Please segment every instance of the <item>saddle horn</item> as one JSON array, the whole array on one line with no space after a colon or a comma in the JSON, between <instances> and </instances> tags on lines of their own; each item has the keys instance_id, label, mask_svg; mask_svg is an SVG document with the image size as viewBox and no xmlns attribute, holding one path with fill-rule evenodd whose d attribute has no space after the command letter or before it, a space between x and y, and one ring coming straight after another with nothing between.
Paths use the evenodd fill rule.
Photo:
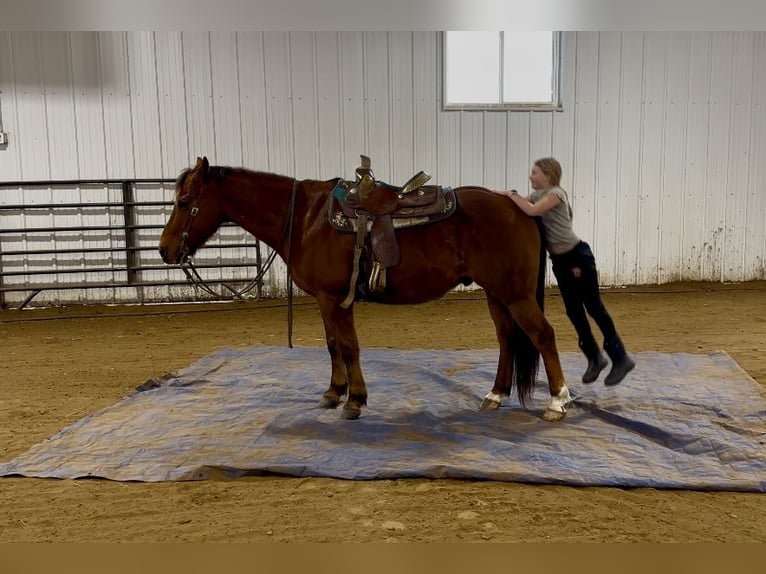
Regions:
<instances>
[{"instance_id":1,"label":"saddle horn","mask_svg":"<svg viewBox=\"0 0 766 574\"><path fill-rule=\"evenodd\" d=\"M360 155L361 160L360 167L356 169L357 188L360 198L364 199L374 190L375 184L374 174L371 168L371 160L368 156Z\"/></svg>"}]
</instances>

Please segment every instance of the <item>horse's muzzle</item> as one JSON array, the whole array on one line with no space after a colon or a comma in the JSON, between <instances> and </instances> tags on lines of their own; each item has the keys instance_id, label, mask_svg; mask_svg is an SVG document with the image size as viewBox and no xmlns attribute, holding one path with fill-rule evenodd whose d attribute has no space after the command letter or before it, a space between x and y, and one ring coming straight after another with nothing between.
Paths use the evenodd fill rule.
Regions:
<instances>
[{"instance_id":1,"label":"horse's muzzle","mask_svg":"<svg viewBox=\"0 0 766 574\"><path fill-rule=\"evenodd\" d=\"M168 247L160 246L158 249L160 255L164 263L168 264L172 264L177 262L176 261L172 261L170 257L169 256L169 252L167 248Z\"/></svg>"}]
</instances>

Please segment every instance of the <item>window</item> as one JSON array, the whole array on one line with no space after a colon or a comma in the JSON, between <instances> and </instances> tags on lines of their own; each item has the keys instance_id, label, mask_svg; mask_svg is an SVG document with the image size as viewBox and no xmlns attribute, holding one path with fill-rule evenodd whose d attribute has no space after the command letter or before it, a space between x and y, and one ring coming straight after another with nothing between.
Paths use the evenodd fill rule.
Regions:
<instances>
[{"instance_id":1,"label":"window","mask_svg":"<svg viewBox=\"0 0 766 574\"><path fill-rule=\"evenodd\" d=\"M559 94L559 69L560 33L547 31L467 31L453 32L444 32L444 63L443 104L445 109L560 109Z\"/></svg>"}]
</instances>

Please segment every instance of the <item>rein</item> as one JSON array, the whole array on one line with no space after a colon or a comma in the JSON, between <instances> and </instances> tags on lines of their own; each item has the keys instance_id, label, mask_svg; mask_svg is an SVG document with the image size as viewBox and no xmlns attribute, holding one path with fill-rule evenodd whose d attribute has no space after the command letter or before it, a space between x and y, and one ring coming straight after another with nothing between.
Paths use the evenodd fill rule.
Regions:
<instances>
[{"instance_id":1,"label":"rein","mask_svg":"<svg viewBox=\"0 0 766 574\"><path fill-rule=\"evenodd\" d=\"M294 179L288 213L284 221L280 239L276 247L267 258L257 275L246 285L242 289L237 290L225 283L220 284L230 291L234 297L244 301L243 295L252 290L263 278L272 265L278 254L278 249L286 242L287 251L286 266L287 270L286 275L288 290L288 346L292 349L293 297L292 281L290 267L292 250L291 246L294 214L297 192L299 185L299 181ZM181 247L182 259L180 266L188 280L195 290L199 288L217 298L221 297L200 275L192 261L187 243L190 229L194 219L199 212L199 208L195 205L191 210L181 240Z\"/></svg>"}]
</instances>

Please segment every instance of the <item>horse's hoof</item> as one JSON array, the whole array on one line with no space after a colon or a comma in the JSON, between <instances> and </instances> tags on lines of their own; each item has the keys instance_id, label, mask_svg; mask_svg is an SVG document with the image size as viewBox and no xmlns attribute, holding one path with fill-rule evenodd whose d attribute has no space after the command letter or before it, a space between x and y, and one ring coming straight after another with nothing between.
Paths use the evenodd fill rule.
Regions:
<instances>
[{"instance_id":1,"label":"horse's hoof","mask_svg":"<svg viewBox=\"0 0 766 574\"><path fill-rule=\"evenodd\" d=\"M359 418L361 414L361 409L352 407L344 406L341 412L342 419L349 420L355 420Z\"/></svg>"},{"instance_id":2,"label":"horse's hoof","mask_svg":"<svg viewBox=\"0 0 766 574\"><path fill-rule=\"evenodd\" d=\"M323 396L320 402L319 407L326 409L334 409L338 406L340 401L337 399L333 399Z\"/></svg>"},{"instance_id":3,"label":"horse's hoof","mask_svg":"<svg viewBox=\"0 0 766 574\"><path fill-rule=\"evenodd\" d=\"M479 410L497 410L501 405L500 401L493 400L485 397L482 401L479 407Z\"/></svg>"},{"instance_id":4,"label":"horse's hoof","mask_svg":"<svg viewBox=\"0 0 766 574\"><path fill-rule=\"evenodd\" d=\"M561 412L549 409L547 409L543 415L543 419L550 422L555 422L560 421L565 418L567 412Z\"/></svg>"}]
</instances>

